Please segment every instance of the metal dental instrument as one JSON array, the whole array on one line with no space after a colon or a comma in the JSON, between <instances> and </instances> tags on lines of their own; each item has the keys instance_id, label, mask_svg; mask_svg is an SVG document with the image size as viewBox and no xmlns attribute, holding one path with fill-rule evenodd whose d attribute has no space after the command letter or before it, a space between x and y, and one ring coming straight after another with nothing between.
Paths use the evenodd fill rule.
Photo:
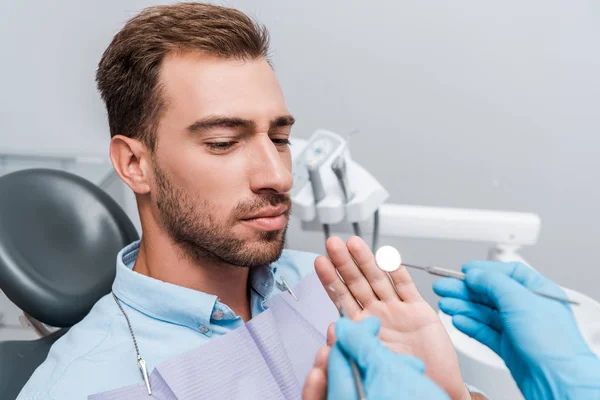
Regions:
<instances>
[{"instance_id":1,"label":"metal dental instrument","mask_svg":"<svg viewBox=\"0 0 600 400\"><path fill-rule=\"evenodd\" d=\"M294 300L299 301L298 298L293 291L291 287L288 283L283 276L280 278L282 282L276 281L276 284L279 289L283 291L287 291L294 299Z\"/></svg>"},{"instance_id":2,"label":"metal dental instrument","mask_svg":"<svg viewBox=\"0 0 600 400\"><path fill-rule=\"evenodd\" d=\"M433 266L420 266L403 263L401 256L398 250L391 246L383 246L377 250L375 257L376 262L379 268L388 273L396 270L401 266L421 270L433 275L444 277L448 277L463 280L465 279L465 274L459 271ZM565 298L548 294L534 290L530 291L540 296L561 302L579 306L579 302Z\"/></svg>"},{"instance_id":3,"label":"metal dental instrument","mask_svg":"<svg viewBox=\"0 0 600 400\"><path fill-rule=\"evenodd\" d=\"M353 359L349 357L349 362L351 367L354 383L356 387L358 395L359 400L367 400L362 381L358 367ZM338 309L341 317L348 317L344 307L341 301L339 292L335 289L335 285L341 283L340 281L336 281L336 282L328 287L328 290L333 293L336 299L335 302Z\"/></svg>"}]
</instances>

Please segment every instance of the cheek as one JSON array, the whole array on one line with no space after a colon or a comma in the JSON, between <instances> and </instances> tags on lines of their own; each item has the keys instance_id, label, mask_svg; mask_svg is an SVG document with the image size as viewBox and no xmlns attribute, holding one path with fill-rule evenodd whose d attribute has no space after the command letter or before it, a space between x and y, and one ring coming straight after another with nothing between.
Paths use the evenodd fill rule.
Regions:
<instances>
[{"instance_id":1,"label":"cheek","mask_svg":"<svg viewBox=\"0 0 600 400\"><path fill-rule=\"evenodd\" d=\"M195 204L204 203L209 205L210 211L218 219L226 218L245 196L248 186L246 178L245 166L237 160L206 155L200 156L195 154L191 157L181 157L181 161L186 161L179 169L178 173L188 195Z\"/></svg>"}]
</instances>

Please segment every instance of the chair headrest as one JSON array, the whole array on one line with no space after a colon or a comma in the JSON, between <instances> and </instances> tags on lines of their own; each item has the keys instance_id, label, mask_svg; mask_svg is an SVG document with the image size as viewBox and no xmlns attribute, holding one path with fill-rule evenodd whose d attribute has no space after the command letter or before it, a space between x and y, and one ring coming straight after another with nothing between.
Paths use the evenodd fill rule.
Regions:
<instances>
[{"instance_id":1,"label":"chair headrest","mask_svg":"<svg viewBox=\"0 0 600 400\"><path fill-rule=\"evenodd\" d=\"M116 269L116 255L120 249L139 238L137 231L125 213L113 199L97 186L80 177L63 171L43 169L31 169L11 173L0 177L0 288L19 308L40 321L52 326L63 327L71 326L83 318L99 298L110 292Z\"/></svg>"}]
</instances>

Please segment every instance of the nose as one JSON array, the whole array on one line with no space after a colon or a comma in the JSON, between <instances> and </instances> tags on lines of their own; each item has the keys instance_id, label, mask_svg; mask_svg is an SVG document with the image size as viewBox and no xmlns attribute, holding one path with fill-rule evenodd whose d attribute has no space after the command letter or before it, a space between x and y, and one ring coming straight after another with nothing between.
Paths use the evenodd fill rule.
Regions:
<instances>
[{"instance_id":1,"label":"nose","mask_svg":"<svg viewBox=\"0 0 600 400\"><path fill-rule=\"evenodd\" d=\"M257 135L251 148L251 154L249 154L251 168L249 172L251 190L255 193L285 193L290 191L293 184L293 180L291 172L291 156L289 148L282 149L275 145L267 135Z\"/></svg>"}]
</instances>

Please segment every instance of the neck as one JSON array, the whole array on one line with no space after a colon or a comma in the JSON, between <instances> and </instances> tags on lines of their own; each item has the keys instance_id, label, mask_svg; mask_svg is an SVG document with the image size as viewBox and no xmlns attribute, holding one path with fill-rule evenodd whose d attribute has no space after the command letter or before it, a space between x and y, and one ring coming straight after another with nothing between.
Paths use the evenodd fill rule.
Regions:
<instances>
[{"instance_id":1,"label":"neck","mask_svg":"<svg viewBox=\"0 0 600 400\"><path fill-rule=\"evenodd\" d=\"M251 318L250 302L247 289L248 283L249 269L209 260L204 261L192 259L164 233L158 229L144 229L138 256L133 269L136 272L165 282L200 291L217 296L220 302L227 305L246 322Z\"/></svg>"}]
</instances>

